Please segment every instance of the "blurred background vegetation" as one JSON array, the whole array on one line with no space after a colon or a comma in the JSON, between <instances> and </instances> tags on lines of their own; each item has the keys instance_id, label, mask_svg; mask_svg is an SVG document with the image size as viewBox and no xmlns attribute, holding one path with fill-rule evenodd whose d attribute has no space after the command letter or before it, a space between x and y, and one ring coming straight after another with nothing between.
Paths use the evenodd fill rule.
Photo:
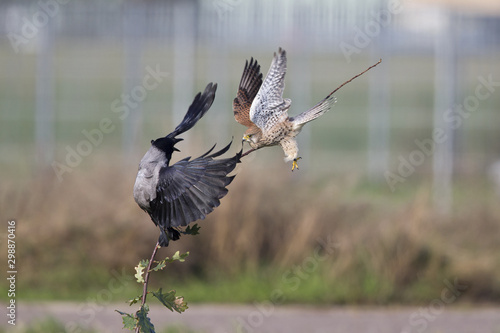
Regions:
<instances>
[{"instance_id":1,"label":"blurred background vegetation","mask_svg":"<svg viewBox=\"0 0 500 333\"><path fill-rule=\"evenodd\" d=\"M457 279L468 287L459 300L475 302L500 302L500 222L498 160L500 149L500 88L496 86L455 129L443 116L459 116L458 109L476 95L482 78L500 81L500 11L494 1L483 1L468 7L412 1L249 1L225 0L203 1L73 1L67 2L3 1L0 6L2 36L0 40L0 208L3 220L17 220L18 297L26 300L95 299L117 275L132 278L137 261L149 257L159 232L131 197L138 163L152 140L169 133L180 120L196 93L213 81L219 84L213 108L185 138L175 159L200 155L215 143L222 147L234 137L232 152L237 152L244 128L233 120L231 106L246 59L257 58L266 74L274 52L281 46L289 52L285 96L292 99L292 116L316 103L343 82L382 58L382 64L337 92L338 102L331 112L307 126L299 137L301 170L291 173L279 148L268 148L245 157L220 207L200 223L202 234L172 243L159 254L168 256L178 250L191 252L186 261L153 278L152 285L173 287L190 302L245 302L269 300L277 289L282 292L282 303L343 304L419 304L440 297L445 282ZM435 128L442 129L449 138L427 155L414 142L430 139ZM123 301L140 293L139 286L125 277L124 289L107 301ZM402 160L410 161L418 151L424 156L407 175L400 174ZM145 79L153 70L163 73L154 89L146 89ZM403 177L392 190L387 180L388 172ZM2 280L0 293L6 296L7 283ZM93 142L84 133L94 133Z\"/></svg>"}]
</instances>

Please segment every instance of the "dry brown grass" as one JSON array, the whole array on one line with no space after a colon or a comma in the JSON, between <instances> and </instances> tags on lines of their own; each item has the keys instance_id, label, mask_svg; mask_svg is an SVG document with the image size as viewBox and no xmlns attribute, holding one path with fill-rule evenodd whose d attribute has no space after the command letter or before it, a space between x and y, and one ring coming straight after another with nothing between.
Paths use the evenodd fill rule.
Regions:
<instances>
[{"instance_id":1,"label":"dry brown grass","mask_svg":"<svg viewBox=\"0 0 500 333\"><path fill-rule=\"evenodd\" d=\"M467 295L472 299L500 300L500 246L498 239L500 228L500 210L493 197L462 196L453 215L447 218L433 214L428 187L424 186L407 195L407 200L397 199L383 187L376 189L366 187L355 177L306 179L298 173L291 173L282 163L266 168L274 176L261 180L264 169L258 164L245 164L238 169L238 174L222 204L204 221L200 221L201 235L185 236L162 251L161 255L177 250L192 252L189 259L179 267L181 274L193 274L207 278L214 272L231 276L265 267L283 270L301 262L318 247L318 239L331 237L338 243L336 253L323 264L324 278L333 281L351 281L354 285L370 276L391 289L386 299L405 300L408 289L442 288L442 279L457 277L470 285ZM148 257L159 234L147 215L136 206L131 193L136 170L135 164L116 171L99 158L100 164L81 166L60 183L49 173L23 184L8 181L1 184L1 211L18 221L17 238L21 269L20 282L26 286L43 288L51 283L64 284L65 279L81 279L77 283L82 288L94 278L99 279L99 271L134 267L140 259Z\"/></svg>"}]
</instances>

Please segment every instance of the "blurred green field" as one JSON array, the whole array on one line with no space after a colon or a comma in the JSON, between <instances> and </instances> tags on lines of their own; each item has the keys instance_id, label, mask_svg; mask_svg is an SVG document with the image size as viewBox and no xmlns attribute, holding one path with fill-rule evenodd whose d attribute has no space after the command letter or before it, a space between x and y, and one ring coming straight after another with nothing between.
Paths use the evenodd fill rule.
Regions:
<instances>
[{"instance_id":1,"label":"blurred green field","mask_svg":"<svg viewBox=\"0 0 500 333\"><path fill-rule=\"evenodd\" d=\"M160 255L170 255L177 250L190 251L189 259L154 277L151 285L173 288L189 302L247 302L268 300L276 289L283 292L282 303L352 304L427 303L441 294L444 280L458 279L468 286L459 301L480 302L500 302L500 210L494 188L486 174L487 165L495 160L500 147L500 133L498 127L500 100L497 94L480 104L482 109L468 119L458 133L457 177L453 188L454 200L451 216L441 216L433 209L430 158L393 193L385 182L369 183L366 179L369 91L370 72L340 90L336 107L320 121L312 123L299 139L304 158L299 172L291 173L278 147L262 150L247 156L237 171L237 176L221 206L204 221L199 222L201 235L184 238L161 251ZM149 218L133 201L132 190L138 162L152 139L163 135L174 127L170 110L172 103L172 82L167 80L148 95L142 106L143 118L139 142L130 155L122 151L122 124L110 105L122 92L123 55L121 49L112 45L63 43L57 47L55 57L55 160L64 161L67 146L75 147L84 137L80 131L96 128L103 117L110 117L117 126L83 162L59 182L52 169L37 166L34 140L35 76L35 55L15 57L4 42L0 47L0 69L0 143L0 207L5 219L16 219L19 263L18 297L25 300L58 299L94 300L117 274L130 278L110 301L124 301L141 293L140 286L131 280L138 261L149 256L159 234ZM390 166L395 168L398 156L415 149L413 140L430 136L432 123L434 65L431 58L400 55L384 61L380 66L390 66L391 98ZM178 158L204 153L214 141L221 145L236 137L232 152L239 150L239 138L244 130L232 120L231 103L245 59L255 55L267 72L271 52L251 54L231 53L227 60L228 73L214 75L201 44L198 52L195 90L202 90L206 83L223 74L230 79L220 86L213 109L189 134L189 140L180 144ZM312 59L310 97L308 101L289 95L298 104L313 104L343 82L372 63L369 58L346 65L343 57L320 54ZM496 65L496 58L463 59L461 88L464 96L473 92L478 75L488 75ZM168 49L148 44L144 51L141 68L159 63L169 72L175 72ZM212 118L224 120L227 125L210 132ZM320 245L329 239L336 245L330 254ZM289 77L293 77L294 53L289 52ZM7 285L1 281L0 293L6 294Z\"/></svg>"},{"instance_id":2,"label":"blurred green field","mask_svg":"<svg viewBox=\"0 0 500 333\"><path fill-rule=\"evenodd\" d=\"M382 188L366 184L361 178L330 175L307 180L282 171L282 165L262 163L259 155L251 162L244 162L220 207L204 221L200 221L201 235L184 238L159 252L159 256L171 255L177 250L191 252L186 262L173 264L166 272L153 276L152 286L174 288L190 302L247 302L268 300L276 289L283 291L282 303L357 304L424 303L440 296L444 280L459 279L467 288L460 300L475 302L496 302L500 300L500 254L497 238L500 226L497 200L484 184L464 183L456 186L454 192L456 200L452 217L442 217L433 213L429 187L424 184L395 198ZM110 163L111 152L91 169L79 171L81 176L69 178L60 184L49 177L33 180L29 188L20 188L8 182L2 183L2 211L10 211L17 221L18 256L19 260L18 298L32 300L45 299L96 300L118 275L123 279L119 294L112 294L112 301L123 301L140 293L140 286L133 282L134 267L140 259L148 258L159 233L149 219L136 205L131 196L133 168L117 170ZM261 173L271 171L276 175L272 186L258 178ZM323 244L333 244L330 252Z\"/></svg>"}]
</instances>

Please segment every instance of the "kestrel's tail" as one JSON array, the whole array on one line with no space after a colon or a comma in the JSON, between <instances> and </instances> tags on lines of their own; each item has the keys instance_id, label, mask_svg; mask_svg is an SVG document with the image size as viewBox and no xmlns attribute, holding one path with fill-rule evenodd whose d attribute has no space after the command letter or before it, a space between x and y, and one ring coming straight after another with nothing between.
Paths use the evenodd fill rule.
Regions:
<instances>
[{"instance_id":1,"label":"kestrel's tail","mask_svg":"<svg viewBox=\"0 0 500 333\"><path fill-rule=\"evenodd\" d=\"M302 127L306 123L311 121L319 117L331 109L331 108L336 102L336 98L331 94L325 98L313 107L308 110L303 112L296 116L290 119L296 127Z\"/></svg>"}]
</instances>

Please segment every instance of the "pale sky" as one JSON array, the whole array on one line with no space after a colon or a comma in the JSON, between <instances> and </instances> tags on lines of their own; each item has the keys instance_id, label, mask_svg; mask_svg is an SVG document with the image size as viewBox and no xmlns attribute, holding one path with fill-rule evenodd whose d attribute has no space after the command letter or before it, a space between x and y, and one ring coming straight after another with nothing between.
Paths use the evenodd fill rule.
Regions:
<instances>
[{"instance_id":1,"label":"pale sky","mask_svg":"<svg viewBox=\"0 0 500 333\"><path fill-rule=\"evenodd\" d=\"M500 16L500 0L412 0L418 3L422 3L435 5L436 4L441 4L445 5L462 10L462 11L477 14L487 14L491 15Z\"/></svg>"}]
</instances>

